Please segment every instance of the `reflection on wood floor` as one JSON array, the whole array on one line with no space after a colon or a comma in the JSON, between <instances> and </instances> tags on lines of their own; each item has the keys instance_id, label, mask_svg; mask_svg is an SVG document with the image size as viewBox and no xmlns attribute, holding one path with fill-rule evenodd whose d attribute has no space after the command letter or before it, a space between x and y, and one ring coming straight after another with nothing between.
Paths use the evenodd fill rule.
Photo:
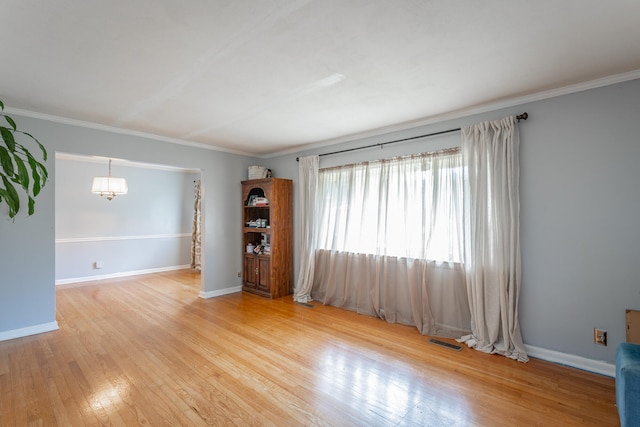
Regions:
<instances>
[{"instance_id":1,"label":"reflection on wood floor","mask_svg":"<svg viewBox=\"0 0 640 427\"><path fill-rule=\"evenodd\" d=\"M614 379L534 359L525 364L467 349L457 352L431 344L412 327L397 325L316 303L313 308L293 303L290 296L274 301L241 292L207 300L198 298L199 276L188 270L63 286L57 288L57 320L61 330L34 336L0 342L0 426L53 425L145 425L152 426L175 425L301 426L312 425L349 426L517 426L618 425L615 403Z\"/></svg>"}]
</instances>

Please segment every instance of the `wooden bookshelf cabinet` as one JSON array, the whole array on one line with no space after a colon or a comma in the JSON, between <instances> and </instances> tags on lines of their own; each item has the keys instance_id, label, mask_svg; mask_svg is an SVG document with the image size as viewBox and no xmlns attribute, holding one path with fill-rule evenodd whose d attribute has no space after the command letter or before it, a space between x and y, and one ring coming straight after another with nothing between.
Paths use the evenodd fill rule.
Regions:
<instances>
[{"instance_id":1,"label":"wooden bookshelf cabinet","mask_svg":"<svg viewBox=\"0 0 640 427\"><path fill-rule=\"evenodd\" d=\"M292 293L293 285L293 205L292 180L273 178L265 178L242 181L243 219L243 290L252 293L271 298L278 298ZM247 246L251 243L257 247L264 243L268 243L268 248L264 245L259 252L247 252Z\"/></svg>"}]
</instances>

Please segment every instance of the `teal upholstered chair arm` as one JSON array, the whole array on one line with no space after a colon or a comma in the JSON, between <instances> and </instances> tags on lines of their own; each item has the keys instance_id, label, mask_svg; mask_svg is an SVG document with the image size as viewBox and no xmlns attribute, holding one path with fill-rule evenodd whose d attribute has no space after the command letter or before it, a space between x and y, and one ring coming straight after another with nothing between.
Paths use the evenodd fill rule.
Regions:
<instances>
[{"instance_id":1,"label":"teal upholstered chair arm","mask_svg":"<svg viewBox=\"0 0 640 427\"><path fill-rule=\"evenodd\" d=\"M621 423L621 427L629 427L640 426L640 345L625 342L620 344L617 349L616 356L616 402Z\"/></svg>"}]
</instances>

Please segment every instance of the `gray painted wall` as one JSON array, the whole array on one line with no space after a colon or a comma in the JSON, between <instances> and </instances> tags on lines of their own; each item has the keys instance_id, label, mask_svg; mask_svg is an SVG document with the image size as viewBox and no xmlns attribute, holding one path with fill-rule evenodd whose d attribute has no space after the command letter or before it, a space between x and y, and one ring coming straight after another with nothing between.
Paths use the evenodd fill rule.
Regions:
<instances>
[{"instance_id":1,"label":"gray painted wall","mask_svg":"<svg viewBox=\"0 0 640 427\"><path fill-rule=\"evenodd\" d=\"M293 179L296 192L297 168L296 157L382 142L461 126L527 111L531 119L520 124L521 146L521 230L523 273L519 315L524 340L527 345L614 364L616 344L625 340L625 309L640 309L640 165L640 80L628 82L572 94L392 134L264 160L263 164L273 169L277 176ZM322 167L425 151L458 145L460 136L456 133L445 136L320 158ZM609 342L607 347L593 344L593 327L607 329Z\"/></svg>"},{"instance_id":2,"label":"gray painted wall","mask_svg":"<svg viewBox=\"0 0 640 427\"><path fill-rule=\"evenodd\" d=\"M55 189L56 171L54 157L55 152L112 157L141 162L202 170L204 213L203 233L203 291L208 292L239 286L241 242L241 192L240 181L246 178L248 166L255 163L253 159L232 154L163 142L140 137L42 120L13 114L20 129L27 130L45 144L50 153L50 160L46 163L50 176L50 181L36 201L36 212L31 218L20 215L12 222L6 218L6 206L0 206L0 333L55 322Z\"/></svg>"},{"instance_id":3,"label":"gray painted wall","mask_svg":"<svg viewBox=\"0 0 640 427\"><path fill-rule=\"evenodd\" d=\"M62 282L98 276L190 265L190 247L193 216L193 181L200 176L186 171L161 169L154 165L142 166L114 163L112 168L114 176L123 177L128 181L129 193L109 201L89 192L93 177L106 175L108 171L107 160L96 161L90 157L56 158L55 205L56 262L55 266L56 280ZM103 268L96 268L95 261L103 261Z\"/></svg>"},{"instance_id":4,"label":"gray painted wall","mask_svg":"<svg viewBox=\"0 0 640 427\"><path fill-rule=\"evenodd\" d=\"M0 205L0 332L55 322L54 249L54 195L53 186L50 182L36 199L35 214L27 218L22 212L12 221L8 219L6 205ZM22 119L16 123L22 129ZM46 166L50 166L53 162L49 161Z\"/></svg>"}]
</instances>

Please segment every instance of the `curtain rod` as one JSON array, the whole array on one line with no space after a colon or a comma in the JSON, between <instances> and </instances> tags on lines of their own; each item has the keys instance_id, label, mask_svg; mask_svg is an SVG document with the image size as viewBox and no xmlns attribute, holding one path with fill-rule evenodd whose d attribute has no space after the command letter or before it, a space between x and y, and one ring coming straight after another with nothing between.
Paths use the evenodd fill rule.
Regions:
<instances>
[{"instance_id":1,"label":"curtain rod","mask_svg":"<svg viewBox=\"0 0 640 427\"><path fill-rule=\"evenodd\" d=\"M461 130L461 128L452 129L426 134L412 137L380 143L359 147L336 151L327 153L319 154L319 157L337 154L375 147L382 147L389 144L397 143L402 142L428 137L446 134L456 132ZM524 113L516 116L517 121L524 120L528 120L528 113L524 111ZM299 157L296 157L296 161L299 161Z\"/></svg>"}]
</instances>

